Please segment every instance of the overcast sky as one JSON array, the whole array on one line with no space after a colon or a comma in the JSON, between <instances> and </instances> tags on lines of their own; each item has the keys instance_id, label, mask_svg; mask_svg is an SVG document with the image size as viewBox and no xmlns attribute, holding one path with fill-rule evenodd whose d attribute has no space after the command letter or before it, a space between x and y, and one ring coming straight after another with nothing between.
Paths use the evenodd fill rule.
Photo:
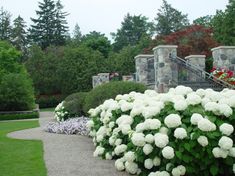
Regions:
<instances>
[{"instance_id":1,"label":"overcast sky","mask_svg":"<svg viewBox=\"0 0 235 176\"><path fill-rule=\"evenodd\" d=\"M152 21L156 15L157 11L160 7L162 3L162 0L60 0L64 6L64 11L71 13L67 18L68 23L71 31L73 30L76 23L79 25L83 34L89 33L89 31L95 30L106 34L106 36L110 37L110 32L115 32L119 28L124 17L128 12L132 15L137 15L141 14L147 17ZM207 15L214 15L217 9L225 10L228 0L167 0L173 7L186 14L188 14L190 21L199 17ZM38 10L38 0L0 0L0 8L2 5L4 9L10 12L14 18L20 14L29 25L31 22L30 17L36 17L35 10Z\"/></svg>"}]
</instances>

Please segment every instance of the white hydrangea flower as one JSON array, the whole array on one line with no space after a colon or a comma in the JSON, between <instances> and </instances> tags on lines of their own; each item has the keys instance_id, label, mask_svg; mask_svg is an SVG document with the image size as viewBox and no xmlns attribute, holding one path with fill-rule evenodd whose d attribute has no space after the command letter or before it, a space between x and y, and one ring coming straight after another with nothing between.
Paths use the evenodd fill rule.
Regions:
<instances>
[{"instance_id":1,"label":"white hydrangea flower","mask_svg":"<svg viewBox=\"0 0 235 176\"><path fill-rule=\"evenodd\" d=\"M215 131L216 129L216 125L209 120L204 118L202 119L198 122L198 128L202 131L206 132Z\"/></svg>"},{"instance_id":2,"label":"white hydrangea flower","mask_svg":"<svg viewBox=\"0 0 235 176\"><path fill-rule=\"evenodd\" d=\"M230 107L235 108L235 95L234 95L230 97L229 96L228 102L230 106Z\"/></svg>"},{"instance_id":3,"label":"white hydrangea flower","mask_svg":"<svg viewBox=\"0 0 235 176\"><path fill-rule=\"evenodd\" d=\"M174 149L172 147L168 146L167 146L163 148L162 153L163 157L167 159L171 159L174 158L175 154L174 153Z\"/></svg>"},{"instance_id":4,"label":"white hydrangea flower","mask_svg":"<svg viewBox=\"0 0 235 176\"><path fill-rule=\"evenodd\" d=\"M116 146L114 150L114 151L116 155L120 155L120 154L125 152L127 148L128 147L124 144L122 144L117 146Z\"/></svg>"},{"instance_id":5,"label":"white hydrangea flower","mask_svg":"<svg viewBox=\"0 0 235 176\"><path fill-rule=\"evenodd\" d=\"M93 120L89 120L87 123L87 124L88 129L92 129L90 128L94 127L94 121Z\"/></svg>"},{"instance_id":6,"label":"white hydrangea flower","mask_svg":"<svg viewBox=\"0 0 235 176\"><path fill-rule=\"evenodd\" d=\"M232 134L234 130L234 127L230 124L226 123L222 123L224 124L220 125L219 130L220 128L220 132L224 135L227 135L228 136Z\"/></svg>"},{"instance_id":7,"label":"white hydrangea flower","mask_svg":"<svg viewBox=\"0 0 235 176\"><path fill-rule=\"evenodd\" d=\"M170 171L170 168L174 165L171 163L167 163L166 166L166 171Z\"/></svg>"},{"instance_id":8,"label":"white hydrangea flower","mask_svg":"<svg viewBox=\"0 0 235 176\"><path fill-rule=\"evenodd\" d=\"M214 147L216 148L213 148L212 152L215 158L227 158L229 151L228 150L224 150L218 147Z\"/></svg>"},{"instance_id":9,"label":"white hydrangea flower","mask_svg":"<svg viewBox=\"0 0 235 176\"><path fill-rule=\"evenodd\" d=\"M208 140L206 136L199 136L199 138L197 140L200 145L204 147L208 145Z\"/></svg>"},{"instance_id":10,"label":"white hydrangea flower","mask_svg":"<svg viewBox=\"0 0 235 176\"><path fill-rule=\"evenodd\" d=\"M151 174L150 172L148 176L157 176L155 172L151 172Z\"/></svg>"},{"instance_id":11,"label":"white hydrangea flower","mask_svg":"<svg viewBox=\"0 0 235 176\"><path fill-rule=\"evenodd\" d=\"M145 137L145 142L149 143L153 143L154 141L154 136L151 134L147 134Z\"/></svg>"},{"instance_id":12,"label":"white hydrangea flower","mask_svg":"<svg viewBox=\"0 0 235 176\"><path fill-rule=\"evenodd\" d=\"M233 147L229 150L229 154L228 155L232 157L235 157L235 147Z\"/></svg>"},{"instance_id":13,"label":"white hydrangea flower","mask_svg":"<svg viewBox=\"0 0 235 176\"><path fill-rule=\"evenodd\" d=\"M160 133L165 134L167 135L169 130L169 129L165 127L161 127L159 131Z\"/></svg>"},{"instance_id":14,"label":"white hydrangea flower","mask_svg":"<svg viewBox=\"0 0 235 176\"><path fill-rule=\"evenodd\" d=\"M105 154L105 159L108 160L112 160L112 156L109 152Z\"/></svg>"},{"instance_id":15,"label":"white hydrangea flower","mask_svg":"<svg viewBox=\"0 0 235 176\"><path fill-rule=\"evenodd\" d=\"M115 144L115 146L121 145L122 143L122 139L116 139Z\"/></svg>"},{"instance_id":16,"label":"white hydrangea flower","mask_svg":"<svg viewBox=\"0 0 235 176\"><path fill-rule=\"evenodd\" d=\"M191 89L191 88L180 85L176 87L175 90L175 94L178 95L186 95L194 91Z\"/></svg>"},{"instance_id":17,"label":"white hydrangea flower","mask_svg":"<svg viewBox=\"0 0 235 176\"><path fill-rule=\"evenodd\" d=\"M206 93L204 89L197 89L196 92L196 94L200 96L200 97L204 97Z\"/></svg>"},{"instance_id":18,"label":"white hydrangea flower","mask_svg":"<svg viewBox=\"0 0 235 176\"><path fill-rule=\"evenodd\" d=\"M168 128L175 128L181 125L182 124L181 119L181 117L177 114L172 114L168 115L166 118L165 116L164 122Z\"/></svg>"},{"instance_id":19,"label":"white hydrangea flower","mask_svg":"<svg viewBox=\"0 0 235 176\"><path fill-rule=\"evenodd\" d=\"M111 136L109 139L109 144L112 146L115 144L116 138L115 136Z\"/></svg>"},{"instance_id":20,"label":"white hydrangea flower","mask_svg":"<svg viewBox=\"0 0 235 176\"><path fill-rule=\"evenodd\" d=\"M119 126L122 124L127 124L131 125L133 122L133 118L131 116L125 115L123 115L117 119L116 122Z\"/></svg>"},{"instance_id":21,"label":"white hydrangea flower","mask_svg":"<svg viewBox=\"0 0 235 176\"><path fill-rule=\"evenodd\" d=\"M215 113L219 112L219 107L218 103L214 102L210 102L206 103L204 107L206 111L211 111Z\"/></svg>"},{"instance_id":22,"label":"white hydrangea flower","mask_svg":"<svg viewBox=\"0 0 235 176\"><path fill-rule=\"evenodd\" d=\"M150 154L153 150L153 148L151 144L145 144L143 148L143 151L145 154L146 155Z\"/></svg>"},{"instance_id":23,"label":"white hydrangea flower","mask_svg":"<svg viewBox=\"0 0 235 176\"><path fill-rule=\"evenodd\" d=\"M145 90L144 94L145 94L151 97L157 96L159 94L154 90Z\"/></svg>"},{"instance_id":24,"label":"white hydrangea flower","mask_svg":"<svg viewBox=\"0 0 235 176\"><path fill-rule=\"evenodd\" d=\"M131 136L132 143L136 146L137 146L141 147L145 145L145 135L142 133L133 133L132 138Z\"/></svg>"},{"instance_id":25,"label":"white hydrangea flower","mask_svg":"<svg viewBox=\"0 0 235 176\"><path fill-rule=\"evenodd\" d=\"M101 135L97 135L96 140L97 142L101 142L104 138L105 137Z\"/></svg>"},{"instance_id":26,"label":"white hydrangea flower","mask_svg":"<svg viewBox=\"0 0 235 176\"><path fill-rule=\"evenodd\" d=\"M229 108L231 107L226 104L219 104L219 109L218 109L220 114L225 115L223 116L230 117L233 113L233 112L232 108Z\"/></svg>"},{"instance_id":27,"label":"white hydrangea flower","mask_svg":"<svg viewBox=\"0 0 235 176\"><path fill-rule=\"evenodd\" d=\"M189 105L194 105L202 103L200 102L202 101L200 96L195 93L191 93L187 95L186 101L188 104Z\"/></svg>"},{"instance_id":28,"label":"white hydrangea flower","mask_svg":"<svg viewBox=\"0 0 235 176\"><path fill-rule=\"evenodd\" d=\"M136 105L134 104L132 109L130 113L130 116L133 117L134 117L141 114L143 110L143 106L138 104Z\"/></svg>"},{"instance_id":29,"label":"white hydrangea flower","mask_svg":"<svg viewBox=\"0 0 235 176\"><path fill-rule=\"evenodd\" d=\"M156 172L156 176L170 176L170 174L166 171L160 171L162 172L158 171Z\"/></svg>"},{"instance_id":30,"label":"white hydrangea flower","mask_svg":"<svg viewBox=\"0 0 235 176\"><path fill-rule=\"evenodd\" d=\"M160 166L161 162L161 159L160 158L156 156L153 160L153 165L156 166Z\"/></svg>"},{"instance_id":31,"label":"white hydrangea flower","mask_svg":"<svg viewBox=\"0 0 235 176\"><path fill-rule=\"evenodd\" d=\"M125 160L122 158L118 159L115 161L115 166L118 171L123 171L125 169L124 162Z\"/></svg>"},{"instance_id":32,"label":"white hydrangea flower","mask_svg":"<svg viewBox=\"0 0 235 176\"><path fill-rule=\"evenodd\" d=\"M230 150L233 146L233 140L230 138L226 136L222 136L219 141L218 145L223 149L226 150Z\"/></svg>"},{"instance_id":33,"label":"white hydrangea flower","mask_svg":"<svg viewBox=\"0 0 235 176\"><path fill-rule=\"evenodd\" d=\"M133 107L133 103L125 102L121 104L121 111L124 112L131 110Z\"/></svg>"},{"instance_id":34,"label":"white hydrangea flower","mask_svg":"<svg viewBox=\"0 0 235 176\"><path fill-rule=\"evenodd\" d=\"M112 129L115 125L115 122L113 121L111 122L110 122L108 126L110 126L108 127Z\"/></svg>"},{"instance_id":35,"label":"white hydrangea flower","mask_svg":"<svg viewBox=\"0 0 235 176\"><path fill-rule=\"evenodd\" d=\"M155 139L155 145L160 148L162 148L166 146L169 142L169 137L167 135L159 133L156 133L154 137Z\"/></svg>"},{"instance_id":36,"label":"white hydrangea flower","mask_svg":"<svg viewBox=\"0 0 235 176\"><path fill-rule=\"evenodd\" d=\"M205 106L209 101L210 103L210 99L206 97L204 97L203 99L202 97L202 102L201 103L204 108Z\"/></svg>"},{"instance_id":37,"label":"white hydrangea flower","mask_svg":"<svg viewBox=\"0 0 235 176\"><path fill-rule=\"evenodd\" d=\"M183 128L176 128L174 132L174 137L178 139L183 139L187 137L187 131Z\"/></svg>"},{"instance_id":38,"label":"white hydrangea flower","mask_svg":"<svg viewBox=\"0 0 235 176\"><path fill-rule=\"evenodd\" d=\"M103 154L105 150L103 147L99 146L97 146L93 154L94 157L97 157Z\"/></svg>"},{"instance_id":39,"label":"white hydrangea flower","mask_svg":"<svg viewBox=\"0 0 235 176\"><path fill-rule=\"evenodd\" d=\"M187 102L184 100L177 100L179 101L174 101L174 109L178 111L184 111L188 106Z\"/></svg>"},{"instance_id":40,"label":"white hydrangea flower","mask_svg":"<svg viewBox=\"0 0 235 176\"><path fill-rule=\"evenodd\" d=\"M127 135L130 130L131 130L131 126L128 124L123 124L119 126L121 127L120 128L123 134L126 135Z\"/></svg>"},{"instance_id":41,"label":"white hydrangea flower","mask_svg":"<svg viewBox=\"0 0 235 176\"><path fill-rule=\"evenodd\" d=\"M185 175L186 174L186 170L185 166L181 165L180 165L178 166L177 166L181 172L181 175Z\"/></svg>"},{"instance_id":42,"label":"white hydrangea flower","mask_svg":"<svg viewBox=\"0 0 235 176\"><path fill-rule=\"evenodd\" d=\"M144 123L145 125L145 129L154 130L155 130L159 128L160 128L161 124L161 122L157 119L146 119Z\"/></svg>"},{"instance_id":43,"label":"white hydrangea flower","mask_svg":"<svg viewBox=\"0 0 235 176\"><path fill-rule=\"evenodd\" d=\"M125 153L124 157L126 161L132 162L136 159L135 154L135 152L130 151L126 153Z\"/></svg>"},{"instance_id":44,"label":"white hydrangea flower","mask_svg":"<svg viewBox=\"0 0 235 176\"><path fill-rule=\"evenodd\" d=\"M151 159L146 159L144 162L144 167L147 169L151 169L153 166L153 160Z\"/></svg>"},{"instance_id":45,"label":"white hydrangea flower","mask_svg":"<svg viewBox=\"0 0 235 176\"><path fill-rule=\"evenodd\" d=\"M137 124L135 131L138 132L136 133L143 132L145 130L146 126L146 124L144 123L141 123Z\"/></svg>"},{"instance_id":46,"label":"white hydrangea flower","mask_svg":"<svg viewBox=\"0 0 235 176\"><path fill-rule=\"evenodd\" d=\"M138 168L139 169L137 164L133 162L126 161L125 166L127 172L131 174L135 174L138 172Z\"/></svg>"},{"instance_id":47,"label":"white hydrangea flower","mask_svg":"<svg viewBox=\"0 0 235 176\"><path fill-rule=\"evenodd\" d=\"M196 125L198 125L198 122L203 119L203 116L201 114L196 113L192 114L192 115L190 120L191 124Z\"/></svg>"},{"instance_id":48,"label":"white hydrangea flower","mask_svg":"<svg viewBox=\"0 0 235 176\"><path fill-rule=\"evenodd\" d=\"M171 173L172 173L173 176L181 176L181 172L179 168L177 167L175 168L173 168Z\"/></svg>"},{"instance_id":49,"label":"white hydrangea flower","mask_svg":"<svg viewBox=\"0 0 235 176\"><path fill-rule=\"evenodd\" d=\"M156 106L157 107L147 107L143 108L142 114L146 120L147 119L150 118L160 113L160 108Z\"/></svg>"}]
</instances>

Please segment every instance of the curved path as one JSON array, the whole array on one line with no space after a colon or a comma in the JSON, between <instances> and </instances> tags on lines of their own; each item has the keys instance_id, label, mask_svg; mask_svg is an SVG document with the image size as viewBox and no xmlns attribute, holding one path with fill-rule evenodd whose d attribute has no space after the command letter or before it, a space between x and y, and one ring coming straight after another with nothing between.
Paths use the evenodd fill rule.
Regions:
<instances>
[{"instance_id":1,"label":"curved path","mask_svg":"<svg viewBox=\"0 0 235 176\"><path fill-rule=\"evenodd\" d=\"M85 136L73 135L55 134L44 132L43 128L48 122L53 120L53 113L49 112L41 112L39 120L40 127L19 131L9 133L8 137L20 139L37 139L43 141L44 153L44 158L45 162L48 172L48 176L128 176L127 172L117 172L114 165L114 161L104 160L97 158L93 157L94 146L91 139Z\"/></svg>"}]
</instances>

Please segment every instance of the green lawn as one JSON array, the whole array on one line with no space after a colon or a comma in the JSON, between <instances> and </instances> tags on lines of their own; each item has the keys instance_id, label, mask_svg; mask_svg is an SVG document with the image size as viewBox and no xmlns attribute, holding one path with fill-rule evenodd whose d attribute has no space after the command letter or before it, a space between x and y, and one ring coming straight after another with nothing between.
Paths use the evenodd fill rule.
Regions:
<instances>
[{"instance_id":1,"label":"green lawn","mask_svg":"<svg viewBox=\"0 0 235 176\"><path fill-rule=\"evenodd\" d=\"M49 111L50 112L54 112L55 108L55 107L51 108L46 108L40 109L41 112L45 112Z\"/></svg>"},{"instance_id":2,"label":"green lawn","mask_svg":"<svg viewBox=\"0 0 235 176\"><path fill-rule=\"evenodd\" d=\"M42 141L26 140L22 140L7 138L6 134L10 132L24 129L31 128L39 126L38 121L21 121L19 122L0 122L0 175L3 176L46 176L47 174L45 164L43 158L43 148Z\"/></svg>"}]
</instances>

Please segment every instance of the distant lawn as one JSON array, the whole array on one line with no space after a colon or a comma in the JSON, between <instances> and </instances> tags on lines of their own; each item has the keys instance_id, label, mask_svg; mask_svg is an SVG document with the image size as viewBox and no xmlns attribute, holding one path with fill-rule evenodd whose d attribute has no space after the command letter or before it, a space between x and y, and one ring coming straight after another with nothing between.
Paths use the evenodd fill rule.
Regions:
<instances>
[{"instance_id":1,"label":"distant lawn","mask_svg":"<svg viewBox=\"0 0 235 176\"><path fill-rule=\"evenodd\" d=\"M49 111L50 112L54 112L55 108L55 107L51 108L46 108L40 109L40 112L45 112Z\"/></svg>"},{"instance_id":2,"label":"distant lawn","mask_svg":"<svg viewBox=\"0 0 235 176\"><path fill-rule=\"evenodd\" d=\"M26 140L22 140L7 138L6 134L13 131L37 127L39 126L38 121L21 121L19 122L0 122L0 175L3 176L46 176L47 172L43 158L43 150L42 141Z\"/></svg>"}]
</instances>

